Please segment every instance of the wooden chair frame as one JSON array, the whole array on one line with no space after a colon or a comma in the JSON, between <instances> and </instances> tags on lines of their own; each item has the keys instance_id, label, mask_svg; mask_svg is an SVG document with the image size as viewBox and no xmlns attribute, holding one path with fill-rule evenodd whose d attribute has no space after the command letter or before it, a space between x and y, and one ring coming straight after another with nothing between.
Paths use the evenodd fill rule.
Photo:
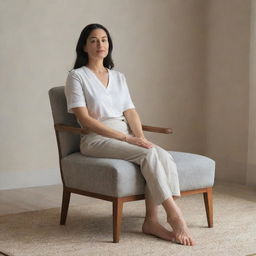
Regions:
<instances>
[{"instance_id":1,"label":"wooden chair frame","mask_svg":"<svg viewBox=\"0 0 256 256\"><path fill-rule=\"evenodd\" d=\"M63 192L62 203L60 224L65 225L67 216L70 199L71 193L73 193L87 196L105 200L113 202L113 242L118 243L120 238L121 222L122 219L123 203L131 201L141 200L145 199L145 194L123 197L114 197L90 192L67 187L64 180L63 175L61 163L62 156L60 147L59 132L70 132L80 134L86 134L89 132L85 129L79 128L62 124L55 124L54 126L57 140L59 155L59 161L63 186ZM182 196L186 195L197 194L203 194L206 213L208 225L209 228L213 227L213 210L212 191L212 187L205 188L187 191L181 191ZM172 128L165 128L157 127L142 125L142 129L145 131L161 133L168 134L172 133Z\"/></svg>"}]
</instances>

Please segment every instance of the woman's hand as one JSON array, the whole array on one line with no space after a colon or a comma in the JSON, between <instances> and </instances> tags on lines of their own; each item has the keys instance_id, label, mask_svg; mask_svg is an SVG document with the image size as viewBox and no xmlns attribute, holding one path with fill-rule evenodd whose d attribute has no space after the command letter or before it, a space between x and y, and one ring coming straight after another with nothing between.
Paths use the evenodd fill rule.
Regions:
<instances>
[{"instance_id":1,"label":"woman's hand","mask_svg":"<svg viewBox=\"0 0 256 256\"><path fill-rule=\"evenodd\" d=\"M152 143L149 141L144 137L136 137L128 135L126 138L126 142L128 142L128 143L136 145L147 148L151 148L153 147L153 143Z\"/></svg>"}]
</instances>

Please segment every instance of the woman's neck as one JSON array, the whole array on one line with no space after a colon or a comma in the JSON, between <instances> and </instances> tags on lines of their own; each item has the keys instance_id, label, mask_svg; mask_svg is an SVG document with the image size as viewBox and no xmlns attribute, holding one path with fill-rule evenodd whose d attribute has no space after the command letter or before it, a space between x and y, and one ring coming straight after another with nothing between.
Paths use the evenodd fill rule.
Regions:
<instances>
[{"instance_id":1,"label":"woman's neck","mask_svg":"<svg viewBox=\"0 0 256 256\"><path fill-rule=\"evenodd\" d=\"M106 69L103 65L103 61L99 61L95 62L89 62L86 66L92 70L97 73L101 73L106 72Z\"/></svg>"}]
</instances>

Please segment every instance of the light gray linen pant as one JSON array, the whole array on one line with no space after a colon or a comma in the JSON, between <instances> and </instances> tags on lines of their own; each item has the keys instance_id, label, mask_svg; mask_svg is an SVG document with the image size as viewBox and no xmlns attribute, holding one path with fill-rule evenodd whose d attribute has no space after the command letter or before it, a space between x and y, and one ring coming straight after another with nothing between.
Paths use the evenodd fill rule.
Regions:
<instances>
[{"instance_id":1,"label":"light gray linen pant","mask_svg":"<svg viewBox=\"0 0 256 256\"><path fill-rule=\"evenodd\" d=\"M142 173L146 181L145 193L152 197L155 205L159 205L171 196L180 196L179 180L178 179L177 168L172 156L167 151L156 145L149 149L112 138L105 137L93 132L91 132L81 137L80 150L83 155L95 157L121 159L129 161L139 165ZM121 119L113 118L101 121L106 125L125 134L132 134L132 132L125 117Z\"/></svg>"}]
</instances>

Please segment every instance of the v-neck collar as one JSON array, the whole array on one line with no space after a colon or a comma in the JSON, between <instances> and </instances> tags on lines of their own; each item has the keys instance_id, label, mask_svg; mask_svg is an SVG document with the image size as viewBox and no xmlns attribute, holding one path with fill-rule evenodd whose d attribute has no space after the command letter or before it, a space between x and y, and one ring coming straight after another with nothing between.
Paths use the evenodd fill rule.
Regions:
<instances>
[{"instance_id":1,"label":"v-neck collar","mask_svg":"<svg viewBox=\"0 0 256 256\"><path fill-rule=\"evenodd\" d=\"M82 66L91 73L98 82L103 89L108 90L109 90L110 86L111 75L110 75L111 73L109 69L107 68L106 68L108 72L108 82L107 87L105 86L93 71L89 68L85 66Z\"/></svg>"}]
</instances>

